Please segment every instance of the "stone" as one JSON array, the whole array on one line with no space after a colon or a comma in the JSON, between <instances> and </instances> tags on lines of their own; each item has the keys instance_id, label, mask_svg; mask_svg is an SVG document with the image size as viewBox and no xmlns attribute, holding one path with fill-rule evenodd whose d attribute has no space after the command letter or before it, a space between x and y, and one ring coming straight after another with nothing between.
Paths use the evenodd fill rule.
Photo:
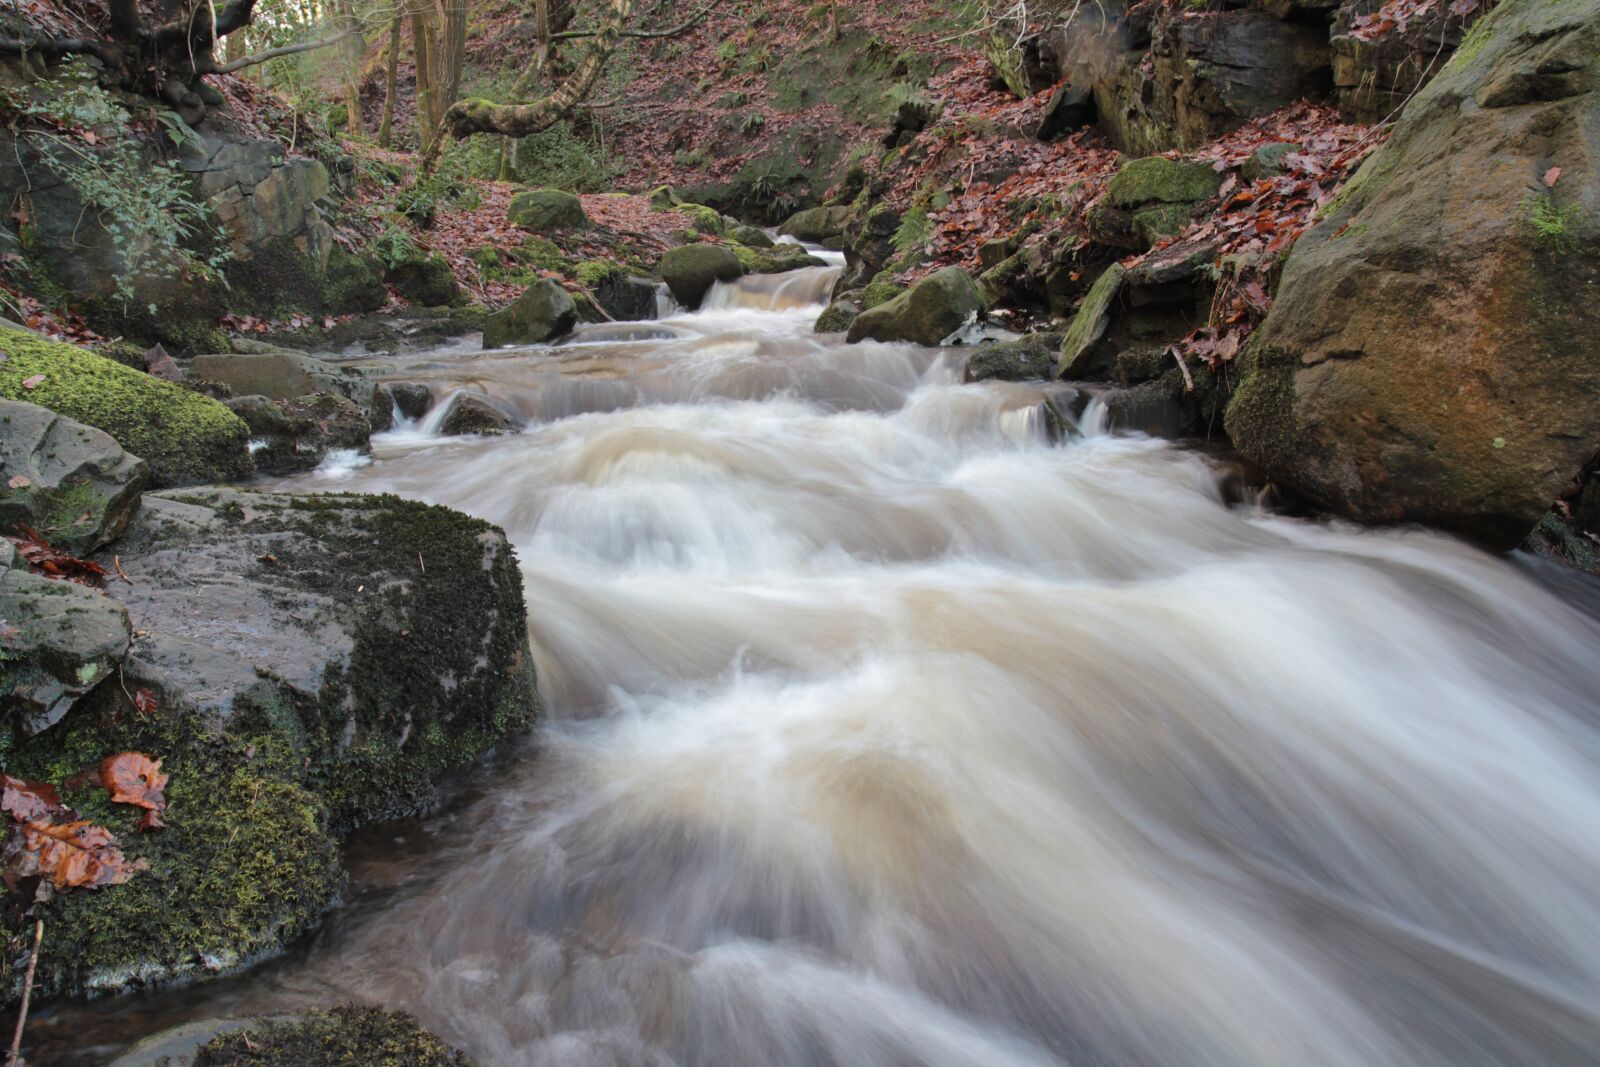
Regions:
<instances>
[{"instance_id":1,"label":"stone","mask_svg":"<svg viewBox=\"0 0 1600 1067\"><path fill-rule=\"evenodd\" d=\"M717 281L730 281L743 275L744 268L736 252L727 246L701 243L671 249L664 254L657 267L657 271L668 286L678 303L689 309L698 308L705 295Z\"/></svg>"},{"instance_id":2,"label":"stone","mask_svg":"<svg viewBox=\"0 0 1600 1067\"><path fill-rule=\"evenodd\" d=\"M390 267L386 273L386 280L408 301L414 305L427 308L448 306L456 300L459 294L459 287L449 263L438 253L410 257Z\"/></svg>"},{"instance_id":3,"label":"stone","mask_svg":"<svg viewBox=\"0 0 1600 1067\"><path fill-rule=\"evenodd\" d=\"M1114 207L1131 208L1153 203L1186 204L1204 201L1216 195L1224 180L1223 175L1208 163L1177 160L1162 156L1151 156L1128 162L1120 168L1107 185L1105 201Z\"/></svg>"},{"instance_id":4,"label":"stone","mask_svg":"<svg viewBox=\"0 0 1600 1067\"><path fill-rule=\"evenodd\" d=\"M1092 123L1096 113L1092 88L1063 84L1054 91L1045 106L1042 117L1035 133L1038 140L1046 142L1052 141Z\"/></svg>"},{"instance_id":5,"label":"stone","mask_svg":"<svg viewBox=\"0 0 1600 1067\"><path fill-rule=\"evenodd\" d=\"M571 331L577 323L577 308L570 294L554 279L541 279L526 289L522 295L506 307L489 315L485 321L483 347L489 349L512 345L541 344L563 336Z\"/></svg>"},{"instance_id":6,"label":"stone","mask_svg":"<svg viewBox=\"0 0 1600 1067\"><path fill-rule=\"evenodd\" d=\"M788 236L800 241L816 244L821 244L828 239L844 235L851 213L850 207L845 206L808 208L791 216L779 227L779 236Z\"/></svg>"},{"instance_id":7,"label":"stone","mask_svg":"<svg viewBox=\"0 0 1600 1067\"><path fill-rule=\"evenodd\" d=\"M180 386L145 374L71 345L48 340L23 331L0 329L0 396L37 405L107 433L119 446L148 463L153 485L166 486L231 480L247 477L254 471L247 448L248 428L222 404ZM32 389L22 382L42 378Z\"/></svg>"},{"instance_id":8,"label":"stone","mask_svg":"<svg viewBox=\"0 0 1600 1067\"><path fill-rule=\"evenodd\" d=\"M376 1007L351 1005L294 1016L257 1018L245 1029L235 1027L223 1029L199 1050L191 1067L234 1067L245 1062L260 1067L378 1067L473 1067L470 1059L421 1027L413 1016Z\"/></svg>"},{"instance_id":9,"label":"stone","mask_svg":"<svg viewBox=\"0 0 1600 1067\"><path fill-rule=\"evenodd\" d=\"M0 559L0 689L0 699L15 715L24 735L38 734L59 722L77 702L117 669L129 649L131 630L127 608L92 588L32 573L8 542Z\"/></svg>"},{"instance_id":10,"label":"stone","mask_svg":"<svg viewBox=\"0 0 1600 1067\"><path fill-rule=\"evenodd\" d=\"M769 249L775 246L774 240L763 230L757 227L743 224L737 224L727 228L726 235L730 240L751 248L762 249Z\"/></svg>"},{"instance_id":11,"label":"stone","mask_svg":"<svg viewBox=\"0 0 1600 1067\"><path fill-rule=\"evenodd\" d=\"M800 246L786 242L767 249L756 249L737 244L729 246L738 258L745 274L776 274L812 267L826 267L826 261L809 253Z\"/></svg>"},{"instance_id":12,"label":"stone","mask_svg":"<svg viewBox=\"0 0 1600 1067\"><path fill-rule=\"evenodd\" d=\"M342 394L324 392L277 400L261 396L244 396L226 401L227 406L244 420L251 430L251 448L257 470L262 474L285 475L315 469L332 451L346 449L364 452L369 451L372 429L366 412Z\"/></svg>"},{"instance_id":13,"label":"stone","mask_svg":"<svg viewBox=\"0 0 1600 1067\"><path fill-rule=\"evenodd\" d=\"M455 398L440 425L440 433L449 436L496 436L517 432L520 426L516 420L483 397L472 394L462 394Z\"/></svg>"},{"instance_id":14,"label":"stone","mask_svg":"<svg viewBox=\"0 0 1600 1067\"><path fill-rule=\"evenodd\" d=\"M138 506L141 494L150 482L150 469L144 461L129 454L106 433L31 403L0 400L0 530L10 532L23 523L35 529L54 546L81 557L119 537Z\"/></svg>"},{"instance_id":15,"label":"stone","mask_svg":"<svg viewBox=\"0 0 1600 1067\"><path fill-rule=\"evenodd\" d=\"M1063 336L1059 333L1032 333L1014 341L981 343L971 350L964 370L964 380L969 383L989 380L1010 381L1048 380L1053 378Z\"/></svg>"},{"instance_id":16,"label":"stone","mask_svg":"<svg viewBox=\"0 0 1600 1067\"><path fill-rule=\"evenodd\" d=\"M984 299L969 275L959 267L948 267L933 273L894 299L865 311L851 323L847 336L851 343L869 339L881 341L907 341L931 347L938 345L986 310Z\"/></svg>"},{"instance_id":17,"label":"stone","mask_svg":"<svg viewBox=\"0 0 1600 1067\"><path fill-rule=\"evenodd\" d=\"M362 381L360 375L311 356L286 351L248 354L208 354L195 357L190 364L190 374L197 380L226 385L236 397L255 395L280 400L321 392L342 392Z\"/></svg>"},{"instance_id":18,"label":"stone","mask_svg":"<svg viewBox=\"0 0 1600 1067\"><path fill-rule=\"evenodd\" d=\"M611 273L593 286L592 291L595 301L613 321L639 321L652 320L659 317L661 288L660 283L633 274L625 270L619 270Z\"/></svg>"},{"instance_id":19,"label":"stone","mask_svg":"<svg viewBox=\"0 0 1600 1067\"><path fill-rule=\"evenodd\" d=\"M1365 162L1313 228L1299 239L1285 266L1273 306L1242 358L1241 377L1227 410L1227 430L1239 449L1271 479L1336 514L1367 522L1419 522L1458 531L1496 548L1516 545L1600 452L1600 362L1594 358L1594 308L1600 288L1600 133L1600 0L1547 3L1509 0L1482 19L1455 58L1408 104L1386 143ZM1553 164L1564 169L1549 188L1543 178Z\"/></svg>"},{"instance_id":20,"label":"stone","mask_svg":"<svg viewBox=\"0 0 1600 1067\"><path fill-rule=\"evenodd\" d=\"M823 311L814 325L814 333L845 333L864 310L859 290L853 290L832 301Z\"/></svg>"},{"instance_id":21,"label":"stone","mask_svg":"<svg viewBox=\"0 0 1600 1067\"><path fill-rule=\"evenodd\" d=\"M590 224L579 198L575 194L553 189L536 189L522 192L513 197L508 209L508 218L513 224L535 233L544 233L552 230L586 229Z\"/></svg>"},{"instance_id":22,"label":"stone","mask_svg":"<svg viewBox=\"0 0 1600 1067\"><path fill-rule=\"evenodd\" d=\"M326 269L324 307L327 312L336 315L369 313L378 311L387 305L389 298L382 266L371 258L355 255L337 246L330 254Z\"/></svg>"},{"instance_id":23,"label":"stone","mask_svg":"<svg viewBox=\"0 0 1600 1067\"><path fill-rule=\"evenodd\" d=\"M1302 146L1296 143L1279 142L1266 145L1254 150L1241 166L1240 173L1242 179L1249 182L1280 175L1284 172L1283 156L1302 151Z\"/></svg>"},{"instance_id":24,"label":"stone","mask_svg":"<svg viewBox=\"0 0 1600 1067\"><path fill-rule=\"evenodd\" d=\"M433 394L429 386L419 382L397 381L382 382L379 388L387 393L391 401L392 411L397 412L404 418L416 420L425 416L433 405Z\"/></svg>"},{"instance_id":25,"label":"stone","mask_svg":"<svg viewBox=\"0 0 1600 1067\"><path fill-rule=\"evenodd\" d=\"M1067 380L1090 380L1104 376L1109 372L1114 354L1105 343L1113 309L1122 287L1125 270L1120 264L1113 264L1099 277L1086 295L1064 337L1056 376Z\"/></svg>"}]
</instances>

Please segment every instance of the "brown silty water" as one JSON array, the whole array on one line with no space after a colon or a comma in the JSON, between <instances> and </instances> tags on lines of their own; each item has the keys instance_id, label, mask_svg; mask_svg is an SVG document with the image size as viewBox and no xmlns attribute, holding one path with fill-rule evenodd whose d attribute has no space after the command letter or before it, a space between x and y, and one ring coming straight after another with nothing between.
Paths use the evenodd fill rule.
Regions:
<instances>
[{"instance_id":1,"label":"brown silty water","mask_svg":"<svg viewBox=\"0 0 1600 1067\"><path fill-rule=\"evenodd\" d=\"M1445 1067L1600 1063L1600 785L1597 626L1511 565L1436 534L1296 521L1227 502L1214 461L1159 440L1103 433L1096 411L1075 425L1064 386L960 384L960 351L844 342L809 331L834 274L823 269L720 287L704 310L651 323L584 328L570 344L487 353L435 351L397 372L434 388L435 416L377 440L373 462L319 470L296 487L390 491L454 506L505 526L521 558L546 721L529 750L428 824L373 832L357 845L356 872L372 890L312 945L240 979L144 1001L60 1012L39 1022L42 1048L72 1027L86 1064L148 1028L190 1016L298 1008L353 998L407 1009L489 1067L608 1065L1230 1067ZM526 427L502 438L444 439L428 431L457 392L482 394Z\"/></svg>"}]
</instances>

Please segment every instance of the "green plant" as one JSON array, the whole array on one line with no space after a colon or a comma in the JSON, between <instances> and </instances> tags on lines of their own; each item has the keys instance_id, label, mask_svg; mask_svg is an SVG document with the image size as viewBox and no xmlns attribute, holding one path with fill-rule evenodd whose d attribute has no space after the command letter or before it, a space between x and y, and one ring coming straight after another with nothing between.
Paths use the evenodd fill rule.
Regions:
<instances>
[{"instance_id":1,"label":"green plant","mask_svg":"<svg viewBox=\"0 0 1600 1067\"><path fill-rule=\"evenodd\" d=\"M932 227L925 209L915 208L906 213L891 239L891 243L896 251L903 254L924 247L932 235Z\"/></svg>"},{"instance_id":2,"label":"green plant","mask_svg":"<svg viewBox=\"0 0 1600 1067\"><path fill-rule=\"evenodd\" d=\"M736 41L729 39L722 42L718 45L715 53L718 60L723 63L730 63L738 56L739 47Z\"/></svg>"},{"instance_id":3,"label":"green plant","mask_svg":"<svg viewBox=\"0 0 1600 1067\"><path fill-rule=\"evenodd\" d=\"M584 138L569 123L562 122L520 141L516 157L518 177L526 184L575 192L595 192L608 189L625 168L594 141Z\"/></svg>"},{"instance_id":4,"label":"green plant","mask_svg":"<svg viewBox=\"0 0 1600 1067\"><path fill-rule=\"evenodd\" d=\"M759 113L752 113L743 120L740 131L746 136L750 136L759 132L765 128L766 122L765 116Z\"/></svg>"},{"instance_id":5,"label":"green plant","mask_svg":"<svg viewBox=\"0 0 1600 1067\"><path fill-rule=\"evenodd\" d=\"M1570 229L1572 224L1579 216L1582 208L1577 204L1570 204L1563 208L1558 208L1548 193L1535 193L1528 196L1522 203L1525 222L1535 239L1558 252L1564 253L1572 250L1574 242Z\"/></svg>"},{"instance_id":6,"label":"green plant","mask_svg":"<svg viewBox=\"0 0 1600 1067\"><path fill-rule=\"evenodd\" d=\"M374 238L369 246L370 253L390 269L419 258L422 254L420 248L410 234L400 227L385 223Z\"/></svg>"}]
</instances>

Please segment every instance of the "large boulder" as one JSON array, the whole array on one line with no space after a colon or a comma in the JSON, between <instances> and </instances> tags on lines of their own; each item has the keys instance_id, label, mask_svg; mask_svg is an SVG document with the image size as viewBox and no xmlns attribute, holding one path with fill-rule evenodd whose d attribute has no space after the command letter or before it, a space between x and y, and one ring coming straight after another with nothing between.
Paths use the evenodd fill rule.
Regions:
<instances>
[{"instance_id":1,"label":"large boulder","mask_svg":"<svg viewBox=\"0 0 1600 1067\"><path fill-rule=\"evenodd\" d=\"M575 194L553 189L526 190L514 196L508 208L508 218L513 224L535 233L542 233L554 230L587 228L589 221L579 198Z\"/></svg>"},{"instance_id":2,"label":"large boulder","mask_svg":"<svg viewBox=\"0 0 1600 1067\"><path fill-rule=\"evenodd\" d=\"M671 249L662 256L656 271L667 284L673 296L681 305L693 309L699 306L705 295L716 282L733 280L743 275L744 269L739 257L731 248L721 245L698 243Z\"/></svg>"},{"instance_id":3,"label":"large boulder","mask_svg":"<svg viewBox=\"0 0 1600 1067\"><path fill-rule=\"evenodd\" d=\"M128 453L106 433L33 404L0 400L0 530L8 532L25 523L39 531L53 546L82 557L120 535L137 508L141 492L149 484L149 465Z\"/></svg>"},{"instance_id":4,"label":"large boulder","mask_svg":"<svg viewBox=\"0 0 1600 1067\"><path fill-rule=\"evenodd\" d=\"M254 470L247 447L248 428L219 402L68 344L48 340L24 331L0 328L0 396L39 405L106 432L123 448L148 462L155 485L165 486L236 480L249 476Z\"/></svg>"},{"instance_id":5,"label":"large boulder","mask_svg":"<svg viewBox=\"0 0 1600 1067\"><path fill-rule=\"evenodd\" d=\"M788 236L800 241L819 244L843 235L850 220L852 211L847 205L806 209L793 215L779 227L779 236Z\"/></svg>"},{"instance_id":6,"label":"large boulder","mask_svg":"<svg viewBox=\"0 0 1600 1067\"><path fill-rule=\"evenodd\" d=\"M1600 361L1595 358L1596 293L1600 293L1600 0L1506 0L1478 24L1456 57L1406 108L1388 142L1368 160L1289 258L1274 305L1245 356L1242 379L1227 411L1227 429L1240 449L1269 476L1341 515L1376 522L1417 521L1459 530L1501 547L1518 542L1600 451Z\"/></svg>"},{"instance_id":7,"label":"large boulder","mask_svg":"<svg viewBox=\"0 0 1600 1067\"><path fill-rule=\"evenodd\" d=\"M894 299L865 311L850 324L847 338L851 343L869 339L881 341L908 341L927 346L937 346L973 318L985 312L984 299L969 275L960 267L948 267L933 273Z\"/></svg>"},{"instance_id":8,"label":"large boulder","mask_svg":"<svg viewBox=\"0 0 1600 1067\"><path fill-rule=\"evenodd\" d=\"M1121 292L1126 271L1120 264L1113 264L1096 281L1081 304L1064 337L1056 376L1070 380L1088 380L1108 376L1116 353L1106 340L1117 298Z\"/></svg>"},{"instance_id":9,"label":"large boulder","mask_svg":"<svg viewBox=\"0 0 1600 1067\"><path fill-rule=\"evenodd\" d=\"M0 702L14 716L23 735L32 736L60 721L83 696L116 671L129 649L131 630L127 609L93 589L63 580L55 580L33 573L9 543L0 543Z\"/></svg>"},{"instance_id":10,"label":"large boulder","mask_svg":"<svg viewBox=\"0 0 1600 1067\"><path fill-rule=\"evenodd\" d=\"M485 322L482 346L487 349L523 344L540 344L563 336L571 331L577 323L577 308L570 294L553 279L542 279L526 289L522 295L506 307L489 315Z\"/></svg>"},{"instance_id":11,"label":"large boulder","mask_svg":"<svg viewBox=\"0 0 1600 1067\"><path fill-rule=\"evenodd\" d=\"M116 587L138 629L114 683L95 687L57 724L7 750L7 772L62 784L64 799L83 815L116 833L127 856L150 866L123 885L56 896L43 907L48 936L39 963L36 992L113 992L236 970L314 927L344 885L337 852L340 835L365 823L426 808L439 785L530 725L535 708L521 576L511 548L499 529L450 510L384 496L346 494L306 495L206 489L150 494L116 550L133 583ZM69 776L118 750L149 753L169 776L165 831L139 834L136 814Z\"/></svg>"},{"instance_id":12,"label":"large boulder","mask_svg":"<svg viewBox=\"0 0 1600 1067\"><path fill-rule=\"evenodd\" d=\"M404 258L388 268L385 279L409 302L420 307L441 307L450 305L459 296L459 287L449 263L439 253L419 254Z\"/></svg>"},{"instance_id":13,"label":"large boulder","mask_svg":"<svg viewBox=\"0 0 1600 1067\"><path fill-rule=\"evenodd\" d=\"M518 421L484 397L472 394L461 394L452 399L449 409L440 423L439 432L446 436L497 436L516 432L519 427Z\"/></svg>"},{"instance_id":14,"label":"large boulder","mask_svg":"<svg viewBox=\"0 0 1600 1067\"><path fill-rule=\"evenodd\" d=\"M964 380L969 383L988 380L1011 381L1047 380L1054 377L1062 335L1058 333L1033 333L1012 341L984 343L972 348L964 370Z\"/></svg>"}]
</instances>

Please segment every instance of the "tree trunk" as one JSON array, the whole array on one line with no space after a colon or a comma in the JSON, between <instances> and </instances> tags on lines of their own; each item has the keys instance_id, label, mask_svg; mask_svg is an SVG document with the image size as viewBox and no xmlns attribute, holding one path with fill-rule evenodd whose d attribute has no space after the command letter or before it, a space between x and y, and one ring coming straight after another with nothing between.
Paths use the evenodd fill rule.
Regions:
<instances>
[{"instance_id":1,"label":"tree trunk","mask_svg":"<svg viewBox=\"0 0 1600 1067\"><path fill-rule=\"evenodd\" d=\"M387 149L392 145L392 131L397 91L398 71L398 62L401 45L402 15L397 13L391 21L386 66L385 97L378 135L378 146Z\"/></svg>"},{"instance_id":2,"label":"tree trunk","mask_svg":"<svg viewBox=\"0 0 1600 1067\"><path fill-rule=\"evenodd\" d=\"M550 60L552 48L552 31L550 0L535 0L535 23L537 47L533 63L521 73L512 88L508 103L523 103L540 84ZM499 181L512 181L513 160L517 139L506 135L501 142Z\"/></svg>"},{"instance_id":3,"label":"tree trunk","mask_svg":"<svg viewBox=\"0 0 1600 1067\"><path fill-rule=\"evenodd\" d=\"M359 32L360 25L356 16L353 0L340 0L341 32L347 32L352 35L343 47L345 65L342 76L347 115L347 132L352 139L361 139L365 133L363 112L360 95L359 74L365 50Z\"/></svg>"},{"instance_id":4,"label":"tree trunk","mask_svg":"<svg viewBox=\"0 0 1600 1067\"><path fill-rule=\"evenodd\" d=\"M419 149L425 150L432 144L439 125L440 114L435 110L436 98L432 80L433 71L432 52L433 27L431 19L435 9L429 0L411 0L411 23L415 61L418 140Z\"/></svg>"}]
</instances>

